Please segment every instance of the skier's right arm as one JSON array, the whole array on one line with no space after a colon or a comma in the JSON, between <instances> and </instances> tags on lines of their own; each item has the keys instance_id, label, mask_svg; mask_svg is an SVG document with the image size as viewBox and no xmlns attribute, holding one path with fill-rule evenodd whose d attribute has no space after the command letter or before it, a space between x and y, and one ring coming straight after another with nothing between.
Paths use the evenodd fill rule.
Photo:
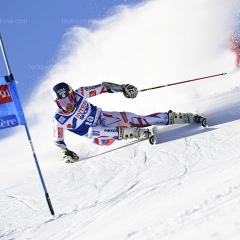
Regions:
<instances>
[{"instance_id":1,"label":"skier's right arm","mask_svg":"<svg viewBox=\"0 0 240 240\"><path fill-rule=\"evenodd\" d=\"M124 96L128 98L134 98L136 97L138 93L138 89L134 86L130 84L119 84L108 82L103 82L100 84L91 86L83 87L78 88L76 91L77 92L81 95L87 98L88 98L104 93L115 93L119 92L123 93Z\"/></svg>"},{"instance_id":2,"label":"skier's right arm","mask_svg":"<svg viewBox=\"0 0 240 240\"><path fill-rule=\"evenodd\" d=\"M71 163L75 162L79 160L79 158L76 153L68 149L64 141L64 129L54 118L53 120L53 142L55 146L62 155L63 156L63 160L67 163Z\"/></svg>"},{"instance_id":3,"label":"skier's right arm","mask_svg":"<svg viewBox=\"0 0 240 240\"><path fill-rule=\"evenodd\" d=\"M102 82L102 84L109 94L110 93L121 92L127 98L134 98L136 97L138 93L138 89L134 86L130 84L122 84L120 85L115 83L107 82Z\"/></svg>"}]
</instances>

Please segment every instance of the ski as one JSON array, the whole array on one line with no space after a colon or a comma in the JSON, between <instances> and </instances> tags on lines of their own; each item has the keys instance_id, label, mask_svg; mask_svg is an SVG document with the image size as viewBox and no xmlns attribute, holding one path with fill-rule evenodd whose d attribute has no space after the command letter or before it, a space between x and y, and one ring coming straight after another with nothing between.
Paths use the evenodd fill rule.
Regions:
<instances>
[{"instance_id":1,"label":"ski","mask_svg":"<svg viewBox=\"0 0 240 240\"><path fill-rule=\"evenodd\" d=\"M194 120L196 124L199 123L201 123L202 127L206 127L208 126L207 124L206 117L199 115L198 115L194 117ZM149 130L149 134L147 139L148 139L150 144L152 145L156 144L155 143L154 133L152 129L150 132Z\"/></svg>"}]
</instances>

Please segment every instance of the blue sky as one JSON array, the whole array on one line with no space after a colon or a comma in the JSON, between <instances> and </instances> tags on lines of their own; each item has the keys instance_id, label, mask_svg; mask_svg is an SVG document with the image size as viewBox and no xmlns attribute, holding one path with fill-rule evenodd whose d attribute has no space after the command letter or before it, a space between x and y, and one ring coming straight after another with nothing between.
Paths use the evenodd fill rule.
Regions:
<instances>
[{"instance_id":1,"label":"blue sky","mask_svg":"<svg viewBox=\"0 0 240 240\"><path fill-rule=\"evenodd\" d=\"M18 91L23 104L28 100L29 93L39 82L46 71L55 61L62 38L68 29L76 25L84 27L91 28L91 20L96 19L102 19L110 15L114 14L114 7L118 5L133 5L143 2L144 0L82 0L51 0L53 1L43 0L39 1L35 0L2 0L0 3L0 30L12 72L18 84ZM0 62L0 75L6 75L6 70L1 57Z\"/></svg>"}]
</instances>

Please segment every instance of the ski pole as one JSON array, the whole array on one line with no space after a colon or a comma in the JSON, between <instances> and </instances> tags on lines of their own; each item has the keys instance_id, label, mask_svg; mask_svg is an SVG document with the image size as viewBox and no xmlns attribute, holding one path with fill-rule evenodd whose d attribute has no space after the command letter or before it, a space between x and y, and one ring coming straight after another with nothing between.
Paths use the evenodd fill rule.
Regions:
<instances>
[{"instance_id":1,"label":"ski pole","mask_svg":"<svg viewBox=\"0 0 240 240\"><path fill-rule=\"evenodd\" d=\"M138 92L149 91L147 90L152 90L165 87L176 85L186 83L195 81L204 79L209 78L220 76L225 75L228 73L224 72L223 73L212 75L199 78L188 80L183 81L179 82L172 83L163 85L150 88L142 89L143 90L138 90Z\"/></svg>"},{"instance_id":2,"label":"ski pole","mask_svg":"<svg viewBox=\"0 0 240 240\"><path fill-rule=\"evenodd\" d=\"M33 155L38 172L40 178L45 194L45 195L49 209L51 213L53 216L55 215L51 202L44 180L42 174L37 158L37 156L34 149L30 134L24 114L22 110L21 104L19 100L18 105L19 106L15 105L15 106L18 112L20 111L23 117L25 123L20 123L21 125L25 125L25 128L28 139L32 150ZM11 72L10 67L5 50L4 48L2 38L0 33L0 47L2 51L3 56L6 68L7 68L8 76L10 76L11 80L13 81L13 76ZM19 99L17 91L17 89L15 93L17 99Z\"/></svg>"}]
</instances>

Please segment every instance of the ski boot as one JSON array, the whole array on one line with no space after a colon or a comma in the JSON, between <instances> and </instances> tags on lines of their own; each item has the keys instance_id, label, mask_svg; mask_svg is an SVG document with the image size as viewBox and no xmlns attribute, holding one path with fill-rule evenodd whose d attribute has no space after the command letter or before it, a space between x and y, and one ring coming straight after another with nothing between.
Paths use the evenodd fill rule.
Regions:
<instances>
[{"instance_id":1,"label":"ski boot","mask_svg":"<svg viewBox=\"0 0 240 240\"><path fill-rule=\"evenodd\" d=\"M122 140L122 139L126 140L127 139L131 139L135 138L140 140L149 139L151 136L152 135L149 129L145 128L123 128L119 127L118 130L118 140Z\"/></svg>"},{"instance_id":2,"label":"ski boot","mask_svg":"<svg viewBox=\"0 0 240 240\"><path fill-rule=\"evenodd\" d=\"M167 125L174 124L187 124L185 123L192 124L201 123L203 127L206 127L206 118L197 114L189 113L183 113L179 112L179 113L174 112L171 110L169 110L168 113L168 121Z\"/></svg>"}]
</instances>

